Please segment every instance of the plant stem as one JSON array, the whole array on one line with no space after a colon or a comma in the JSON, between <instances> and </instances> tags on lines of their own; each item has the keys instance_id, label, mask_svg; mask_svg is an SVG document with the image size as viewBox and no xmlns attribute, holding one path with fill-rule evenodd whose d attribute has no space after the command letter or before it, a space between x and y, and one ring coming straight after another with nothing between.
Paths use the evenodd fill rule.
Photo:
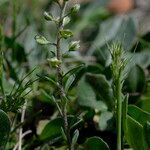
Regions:
<instances>
[{"instance_id":1,"label":"plant stem","mask_svg":"<svg viewBox=\"0 0 150 150\"><path fill-rule=\"evenodd\" d=\"M121 150L122 140L122 104L121 93L122 85L120 77L119 77L116 84L116 91L117 105L117 150Z\"/></svg>"},{"instance_id":2,"label":"plant stem","mask_svg":"<svg viewBox=\"0 0 150 150\"><path fill-rule=\"evenodd\" d=\"M71 142L70 131L68 123L67 112L67 102L65 98L65 94L62 81L62 66L60 63L57 68L57 81L59 85L59 91L62 104L62 111L63 109L62 113L64 122L64 129L66 134L68 146L69 150L71 150ZM62 61L62 56L60 46L61 41L61 37L59 32L62 28L63 30L63 17L65 10L66 6L66 2L64 1L61 8L60 17L60 21L58 25L57 41L56 43L57 59L61 61Z\"/></svg>"},{"instance_id":3,"label":"plant stem","mask_svg":"<svg viewBox=\"0 0 150 150\"><path fill-rule=\"evenodd\" d=\"M22 140L23 130L22 125L19 130L19 139L18 146L18 150L22 150ZM22 109L21 116L21 123L25 122L24 121L26 109L27 102L26 101Z\"/></svg>"}]
</instances>

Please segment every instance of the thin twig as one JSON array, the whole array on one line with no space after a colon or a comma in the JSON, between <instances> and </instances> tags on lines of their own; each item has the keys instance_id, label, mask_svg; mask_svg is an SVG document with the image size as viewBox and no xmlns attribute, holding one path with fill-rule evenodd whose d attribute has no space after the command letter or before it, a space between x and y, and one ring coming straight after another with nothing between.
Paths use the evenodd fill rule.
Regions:
<instances>
[{"instance_id":1,"label":"thin twig","mask_svg":"<svg viewBox=\"0 0 150 150\"><path fill-rule=\"evenodd\" d=\"M27 131L22 134L22 139L27 135L33 132L30 130ZM19 142L18 142L13 149L13 150L17 150L17 149L19 146Z\"/></svg>"},{"instance_id":2,"label":"thin twig","mask_svg":"<svg viewBox=\"0 0 150 150\"><path fill-rule=\"evenodd\" d=\"M18 146L18 150L21 150L22 148L22 141L23 133L23 129L24 128L20 127L19 132L19 139ZM21 123L25 122L24 121L26 109L27 103L25 100L25 103L22 109L21 118Z\"/></svg>"}]
</instances>

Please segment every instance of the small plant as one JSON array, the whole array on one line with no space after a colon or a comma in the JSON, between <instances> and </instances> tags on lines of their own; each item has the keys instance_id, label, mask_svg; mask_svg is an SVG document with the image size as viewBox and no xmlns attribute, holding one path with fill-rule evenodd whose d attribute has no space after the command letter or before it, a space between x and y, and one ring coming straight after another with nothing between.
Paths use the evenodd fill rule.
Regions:
<instances>
[{"instance_id":1,"label":"small plant","mask_svg":"<svg viewBox=\"0 0 150 150\"><path fill-rule=\"evenodd\" d=\"M10 121L8 115L3 111L1 107L0 108L0 149L3 149L1 150L5 149L6 145L6 144L8 140L10 129ZM3 74L3 52L2 48L3 42L3 35L1 25L0 28L0 89L4 97L5 92L4 94L3 81L3 76L2 78ZM1 101L0 99L0 103L1 105Z\"/></svg>"},{"instance_id":2,"label":"small plant","mask_svg":"<svg viewBox=\"0 0 150 150\"><path fill-rule=\"evenodd\" d=\"M123 105L124 97L122 92L124 80L125 80L125 72L124 72L126 64L127 64L127 60L125 58L125 53L121 44L117 43L113 43L109 49L110 49L111 54L112 58L112 62L111 67L113 79L113 89L114 99L116 106L115 104L116 108L115 110L116 116L117 136L117 150L121 150L123 145L122 144L122 140L123 134L122 136L123 130L122 132L123 126L122 116L123 118L124 116L122 115Z\"/></svg>"},{"instance_id":3,"label":"small plant","mask_svg":"<svg viewBox=\"0 0 150 150\"><path fill-rule=\"evenodd\" d=\"M31 74L34 70L31 71L25 76L21 79L18 78L18 79L13 85L12 89L8 91L6 91L5 86L6 80L4 84L4 76L5 76L3 68L5 60L3 48L4 48L4 37L1 25L0 28L0 98L1 96L0 101L0 149L4 150L7 149L7 141L8 143L10 136L11 138L11 133L15 131L20 127L22 131L22 126L16 127L16 124L15 124L17 113L18 115L20 111L25 102L26 96L32 91L31 86L37 79L35 80L29 79L28 81L27 79ZM12 119L8 115L8 113L12 113L13 115L11 116L14 116L13 121L9 119ZM21 149L22 144L23 143L19 142L19 149ZM22 138L22 134L21 133L20 138ZM18 145L17 146L18 148Z\"/></svg>"},{"instance_id":4,"label":"small plant","mask_svg":"<svg viewBox=\"0 0 150 150\"><path fill-rule=\"evenodd\" d=\"M55 46L55 55L53 58L49 58L47 59L49 63L52 67L55 67L57 72L56 73L57 77L56 81L51 80L56 86L59 92L57 93L59 94L54 97L53 98L54 103L55 102L61 117L62 117L63 121L63 125L62 132L63 136L67 143L68 147L69 150L73 150L76 143L79 135L79 131L77 129L74 133L74 135L72 139L70 133L70 128L68 119L67 108L69 101L67 97L66 92L64 88L63 78L64 74L63 67L62 68L63 62L63 53L61 45L61 43L63 39L66 40L72 37L73 35L72 31L64 27L70 22L70 18L69 16L78 12L80 8L80 5L77 4L72 7L69 11L70 12L66 12L66 9L68 0L63 0L62 3L60 1L56 0L53 2L57 3L60 9L60 13L58 17L57 18L52 15L52 14L48 12L44 12L44 17L46 21L49 21L55 23L57 30L56 37L56 41L54 44L49 41L43 36L39 36L38 34L35 38L36 42L42 45L46 45L48 44L52 46ZM72 41L68 46L68 51L74 51L80 48L79 41Z\"/></svg>"}]
</instances>

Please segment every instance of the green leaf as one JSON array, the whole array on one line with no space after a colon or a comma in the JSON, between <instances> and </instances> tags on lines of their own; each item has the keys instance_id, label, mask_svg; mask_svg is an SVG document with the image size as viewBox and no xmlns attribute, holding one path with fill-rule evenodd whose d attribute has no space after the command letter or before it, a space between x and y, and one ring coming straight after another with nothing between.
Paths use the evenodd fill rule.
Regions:
<instances>
[{"instance_id":1,"label":"green leaf","mask_svg":"<svg viewBox=\"0 0 150 150\"><path fill-rule=\"evenodd\" d=\"M66 93L69 89L70 91L78 82L86 72L91 73L97 74L102 73L104 69L101 65L97 64L85 66L83 63L82 65L80 65L70 70L66 73L65 74L63 77L63 81L65 84Z\"/></svg>"},{"instance_id":2,"label":"green leaf","mask_svg":"<svg viewBox=\"0 0 150 150\"><path fill-rule=\"evenodd\" d=\"M61 118L57 118L53 120L48 123L43 130L40 136L40 140L44 141L47 140L52 140L53 139L61 136L61 128L63 125L62 119Z\"/></svg>"},{"instance_id":3,"label":"green leaf","mask_svg":"<svg viewBox=\"0 0 150 150\"><path fill-rule=\"evenodd\" d=\"M89 107L93 109L96 109L102 111L106 111L107 109L107 107L105 103L101 101L96 99L96 95L94 91L90 85L90 84L85 81L85 77L83 78L82 78L78 84L78 103L82 106Z\"/></svg>"},{"instance_id":4,"label":"green leaf","mask_svg":"<svg viewBox=\"0 0 150 150\"><path fill-rule=\"evenodd\" d=\"M130 52L125 54L127 54L127 59L130 60L128 64L127 65L129 66L127 66L129 70L134 66L135 66L135 64L140 66L145 69L146 68L150 65L150 53L149 49L146 49L140 52L132 53L130 53Z\"/></svg>"},{"instance_id":5,"label":"green leaf","mask_svg":"<svg viewBox=\"0 0 150 150\"><path fill-rule=\"evenodd\" d=\"M128 113L132 118L138 122L143 126L144 126L144 125L148 120L150 123L150 113L149 113L145 111L144 111L136 106L134 105L129 105L128 108Z\"/></svg>"},{"instance_id":6,"label":"green leaf","mask_svg":"<svg viewBox=\"0 0 150 150\"><path fill-rule=\"evenodd\" d=\"M125 87L126 91L128 91L130 93L139 93L143 92L143 91L145 87L146 79L144 71L140 66L137 65L133 67L130 71L125 82Z\"/></svg>"},{"instance_id":7,"label":"green leaf","mask_svg":"<svg viewBox=\"0 0 150 150\"><path fill-rule=\"evenodd\" d=\"M84 144L84 149L89 150L93 150L94 147L94 150L109 150L109 147L106 142L105 142L100 138L95 136L95 137L88 138Z\"/></svg>"},{"instance_id":8,"label":"green leaf","mask_svg":"<svg viewBox=\"0 0 150 150\"><path fill-rule=\"evenodd\" d=\"M86 69L86 70L88 73L99 74L103 73L104 69L104 67L99 64L91 64L87 66Z\"/></svg>"},{"instance_id":9,"label":"green leaf","mask_svg":"<svg viewBox=\"0 0 150 150\"><path fill-rule=\"evenodd\" d=\"M0 148L1 150L5 150L5 147L9 137L10 127L10 121L8 117L8 116L4 111L0 110Z\"/></svg>"},{"instance_id":10,"label":"green leaf","mask_svg":"<svg viewBox=\"0 0 150 150\"><path fill-rule=\"evenodd\" d=\"M69 51L74 51L79 49L80 47L80 41L72 41L69 45Z\"/></svg>"},{"instance_id":11,"label":"green leaf","mask_svg":"<svg viewBox=\"0 0 150 150\"><path fill-rule=\"evenodd\" d=\"M75 4L71 9L71 11L70 9L71 14L77 13L78 12L80 8L80 4Z\"/></svg>"},{"instance_id":12,"label":"green leaf","mask_svg":"<svg viewBox=\"0 0 150 150\"><path fill-rule=\"evenodd\" d=\"M61 37L62 35L62 38L66 39L73 36L73 33L68 29L64 30L61 30L60 33Z\"/></svg>"},{"instance_id":13,"label":"green leaf","mask_svg":"<svg viewBox=\"0 0 150 150\"><path fill-rule=\"evenodd\" d=\"M71 146L74 147L77 142L79 135L79 130L76 129L73 136L72 141L72 142Z\"/></svg>"},{"instance_id":14,"label":"green leaf","mask_svg":"<svg viewBox=\"0 0 150 150\"><path fill-rule=\"evenodd\" d=\"M40 35L37 35L36 34L35 39L37 43L43 45L50 44L50 43L45 37Z\"/></svg>"},{"instance_id":15,"label":"green leaf","mask_svg":"<svg viewBox=\"0 0 150 150\"><path fill-rule=\"evenodd\" d=\"M71 75L71 77L70 75L65 84L65 90L67 94L69 90L73 83L75 79L75 75Z\"/></svg>"},{"instance_id":16,"label":"green leaf","mask_svg":"<svg viewBox=\"0 0 150 150\"><path fill-rule=\"evenodd\" d=\"M62 118L58 118L54 119L50 121L49 122L45 127L39 137L41 141L48 141L53 140L58 138L59 139L63 138L62 137L62 131L61 129L64 125L63 121L64 122ZM69 125L71 129L77 121L78 123L79 118L71 116L69 116L68 119Z\"/></svg>"},{"instance_id":17,"label":"green leaf","mask_svg":"<svg viewBox=\"0 0 150 150\"><path fill-rule=\"evenodd\" d=\"M50 93L46 93L48 92L42 89L41 92L41 96L42 96L41 100L43 103L47 103L52 105L55 106L55 102L53 101L53 97Z\"/></svg>"},{"instance_id":18,"label":"green leaf","mask_svg":"<svg viewBox=\"0 0 150 150\"><path fill-rule=\"evenodd\" d=\"M93 53L93 54L96 58L98 63L105 67L108 67L110 65L111 61L111 57L110 52L107 47L107 45L105 45L99 48L98 46Z\"/></svg>"},{"instance_id":19,"label":"green leaf","mask_svg":"<svg viewBox=\"0 0 150 150\"><path fill-rule=\"evenodd\" d=\"M133 43L136 36L136 27L134 22L132 18L130 17L126 17L126 18L123 16L117 17L119 16L115 16L115 17L109 19L103 22L100 27L101 27L101 29L94 42L88 53L88 54L92 55L95 50L95 47L101 48L106 45L106 43L112 42L115 41L120 41L121 38L122 40L121 42L125 50L129 50L132 46Z\"/></svg>"},{"instance_id":20,"label":"green leaf","mask_svg":"<svg viewBox=\"0 0 150 150\"><path fill-rule=\"evenodd\" d=\"M70 21L70 19L67 15L63 20L63 26L66 26Z\"/></svg>"},{"instance_id":21,"label":"green leaf","mask_svg":"<svg viewBox=\"0 0 150 150\"><path fill-rule=\"evenodd\" d=\"M147 150L143 148L145 147L144 146L142 138L143 133L141 132L143 132L143 128L142 125L132 118L133 117L127 116L127 127L125 132L125 136L127 141L134 150Z\"/></svg>"},{"instance_id":22,"label":"green leaf","mask_svg":"<svg viewBox=\"0 0 150 150\"><path fill-rule=\"evenodd\" d=\"M123 19L120 27L119 28L115 37L113 40L114 41L121 41L122 45L124 49L125 50L127 51L131 49L135 40L135 39L137 35L137 29L134 19L132 17L128 16L129 17L123 17Z\"/></svg>"},{"instance_id":23,"label":"green leaf","mask_svg":"<svg viewBox=\"0 0 150 150\"><path fill-rule=\"evenodd\" d=\"M105 76L101 74L87 74L86 79L91 86L94 90L96 92L97 96L99 96L102 101L107 104L109 110L112 110L114 105L113 96L113 94L112 89L110 84L107 80Z\"/></svg>"},{"instance_id":24,"label":"green leaf","mask_svg":"<svg viewBox=\"0 0 150 150\"><path fill-rule=\"evenodd\" d=\"M143 97L137 102L137 106L144 110L145 111L149 112L150 114L150 97Z\"/></svg>"},{"instance_id":25,"label":"green leaf","mask_svg":"<svg viewBox=\"0 0 150 150\"><path fill-rule=\"evenodd\" d=\"M57 82L53 79L50 77L46 75L41 75L37 74L37 76L41 79L48 81L53 84L57 86L58 86Z\"/></svg>"},{"instance_id":26,"label":"green leaf","mask_svg":"<svg viewBox=\"0 0 150 150\"><path fill-rule=\"evenodd\" d=\"M63 80L66 81L68 77L69 76L75 74L77 72L79 71L77 70L81 70L80 69L85 67L85 66L81 64L81 65L75 67L71 69L63 75Z\"/></svg>"},{"instance_id":27,"label":"green leaf","mask_svg":"<svg viewBox=\"0 0 150 150\"><path fill-rule=\"evenodd\" d=\"M44 12L44 18L48 21L52 21L53 19L53 18L52 14L48 13L49 12Z\"/></svg>"},{"instance_id":28,"label":"green leaf","mask_svg":"<svg viewBox=\"0 0 150 150\"><path fill-rule=\"evenodd\" d=\"M110 124L110 120L112 119L113 115L113 113L108 111L104 112L102 112L99 119L99 127L101 131L103 131L107 129L107 128Z\"/></svg>"},{"instance_id":29,"label":"green leaf","mask_svg":"<svg viewBox=\"0 0 150 150\"><path fill-rule=\"evenodd\" d=\"M79 65L81 66L78 66L68 71L63 77L63 81L65 85L65 88L66 92L67 92L72 89L72 88L76 86L77 82L81 79L85 72L85 66L83 65Z\"/></svg>"},{"instance_id":30,"label":"green leaf","mask_svg":"<svg viewBox=\"0 0 150 150\"><path fill-rule=\"evenodd\" d=\"M75 32L77 35L81 33L83 33L81 32L85 30L86 32L89 27L91 29L92 26L97 27L97 23L99 23L103 20L108 18L110 16L110 12L104 7L103 8L102 3L92 3L86 7L86 10L85 8L81 17L80 22L79 21L77 26L75 26ZM95 34L94 37L95 39ZM92 21L92 25L91 23ZM86 36L88 36L87 34Z\"/></svg>"},{"instance_id":31,"label":"green leaf","mask_svg":"<svg viewBox=\"0 0 150 150\"><path fill-rule=\"evenodd\" d=\"M26 54L24 46L16 41L17 40L13 40L15 39L10 37L5 36L4 40L6 47L9 51L10 48L12 51L12 58L20 63L19 64L23 63L21 62L27 62L28 58L27 59L27 54Z\"/></svg>"},{"instance_id":32,"label":"green leaf","mask_svg":"<svg viewBox=\"0 0 150 150\"><path fill-rule=\"evenodd\" d=\"M54 58L48 59L47 60L51 66L55 67L59 67L57 66L60 65L62 63L61 60L58 60L57 57L52 57Z\"/></svg>"},{"instance_id":33,"label":"green leaf","mask_svg":"<svg viewBox=\"0 0 150 150\"><path fill-rule=\"evenodd\" d=\"M143 133L144 139L143 139L145 143L145 147L148 149L150 149L150 122L146 122L143 128Z\"/></svg>"},{"instance_id":34,"label":"green leaf","mask_svg":"<svg viewBox=\"0 0 150 150\"><path fill-rule=\"evenodd\" d=\"M61 127L61 133L64 140L67 141L67 138L63 127Z\"/></svg>"}]
</instances>

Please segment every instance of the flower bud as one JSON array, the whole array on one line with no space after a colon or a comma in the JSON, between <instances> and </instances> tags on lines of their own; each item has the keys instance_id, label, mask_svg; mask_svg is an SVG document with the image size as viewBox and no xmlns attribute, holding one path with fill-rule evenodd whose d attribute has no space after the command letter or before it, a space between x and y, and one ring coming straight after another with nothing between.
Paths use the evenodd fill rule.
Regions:
<instances>
[{"instance_id":1,"label":"flower bud","mask_svg":"<svg viewBox=\"0 0 150 150\"><path fill-rule=\"evenodd\" d=\"M55 57L54 58L48 59L47 60L50 64L50 65L54 67L58 67L59 63L60 65L61 63L62 62Z\"/></svg>"},{"instance_id":2,"label":"flower bud","mask_svg":"<svg viewBox=\"0 0 150 150\"><path fill-rule=\"evenodd\" d=\"M64 18L63 21L63 26L67 25L70 21L70 18L68 16Z\"/></svg>"},{"instance_id":3,"label":"flower bud","mask_svg":"<svg viewBox=\"0 0 150 150\"><path fill-rule=\"evenodd\" d=\"M46 12L44 12L44 16L45 20L49 21L53 21L53 17L50 13Z\"/></svg>"},{"instance_id":4,"label":"flower bud","mask_svg":"<svg viewBox=\"0 0 150 150\"><path fill-rule=\"evenodd\" d=\"M75 4L71 9L71 13L73 14L78 12L80 8L80 4Z\"/></svg>"},{"instance_id":5,"label":"flower bud","mask_svg":"<svg viewBox=\"0 0 150 150\"><path fill-rule=\"evenodd\" d=\"M36 34L35 39L37 43L43 45L50 44L50 43L45 37L40 35L37 35Z\"/></svg>"},{"instance_id":6,"label":"flower bud","mask_svg":"<svg viewBox=\"0 0 150 150\"><path fill-rule=\"evenodd\" d=\"M69 45L69 51L74 51L80 48L80 43L79 45L80 41L72 41Z\"/></svg>"},{"instance_id":7,"label":"flower bud","mask_svg":"<svg viewBox=\"0 0 150 150\"><path fill-rule=\"evenodd\" d=\"M72 36L73 36L73 34L70 30L66 29L67 30L60 30L60 34L62 37L62 38L66 39Z\"/></svg>"}]
</instances>

